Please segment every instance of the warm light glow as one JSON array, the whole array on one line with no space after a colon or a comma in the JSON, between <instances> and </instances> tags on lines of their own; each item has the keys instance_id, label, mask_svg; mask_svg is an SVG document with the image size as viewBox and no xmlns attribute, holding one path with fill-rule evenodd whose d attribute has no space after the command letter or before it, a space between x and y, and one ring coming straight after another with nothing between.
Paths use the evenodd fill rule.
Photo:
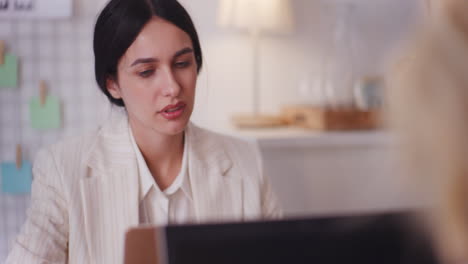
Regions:
<instances>
[{"instance_id":1,"label":"warm light glow","mask_svg":"<svg viewBox=\"0 0 468 264\"><path fill-rule=\"evenodd\" d=\"M219 25L226 27L230 27L243 29L265 31L285 33L292 31L293 25L293 18L291 5L289 0L220 0L220 6L218 20Z\"/></svg>"}]
</instances>

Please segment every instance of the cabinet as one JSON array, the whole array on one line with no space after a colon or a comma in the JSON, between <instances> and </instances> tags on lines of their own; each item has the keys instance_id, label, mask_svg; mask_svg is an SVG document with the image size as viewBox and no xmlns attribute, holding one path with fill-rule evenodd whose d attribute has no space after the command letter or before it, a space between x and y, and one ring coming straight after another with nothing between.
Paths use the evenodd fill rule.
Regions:
<instances>
[{"instance_id":1,"label":"cabinet","mask_svg":"<svg viewBox=\"0 0 468 264\"><path fill-rule=\"evenodd\" d=\"M398 165L395 145L391 135L386 132L313 132L291 128L282 129L247 130L230 132L233 135L257 142L260 148L263 158L265 172L270 178L286 216L323 215L331 215L415 208L421 205L412 189L409 178Z\"/></svg>"}]
</instances>

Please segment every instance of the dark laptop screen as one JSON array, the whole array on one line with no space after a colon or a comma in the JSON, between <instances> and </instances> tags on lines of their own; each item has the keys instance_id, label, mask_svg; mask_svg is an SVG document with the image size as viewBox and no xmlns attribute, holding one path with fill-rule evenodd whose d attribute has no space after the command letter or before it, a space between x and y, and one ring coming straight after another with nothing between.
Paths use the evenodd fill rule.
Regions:
<instances>
[{"instance_id":1,"label":"dark laptop screen","mask_svg":"<svg viewBox=\"0 0 468 264\"><path fill-rule=\"evenodd\" d=\"M235 263L249 263L262 264L288 263L347 264L351 263L368 264L378 264L412 263L431 264L436 263L428 238L421 233L415 231L410 221L410 215L403 214L386 214L370 216L359 216L261 222L227 224L176 226L169 226L166 230L168 264L202 263L206 264Z\"/></svg>"}]
</instances>

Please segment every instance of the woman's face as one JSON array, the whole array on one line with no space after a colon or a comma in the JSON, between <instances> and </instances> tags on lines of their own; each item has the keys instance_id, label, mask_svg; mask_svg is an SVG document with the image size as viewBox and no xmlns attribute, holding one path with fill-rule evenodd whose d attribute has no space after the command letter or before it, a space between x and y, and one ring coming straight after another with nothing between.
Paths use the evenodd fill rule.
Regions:
<instances>
[{"instance_id":1,"label":"woman's face","mask_svg":"<svg viewBox=\"0 0 468 264\"><path fill-rule=\"evenodd\" d=\"M175 135L183 132L190 118L193 109L197 76L197 67L192 42L188 34L166 20L154 17L144 27L118 63L117 72L117 80L108 79L107 87L113 98L123 99L133 129L142 130L150 130L166 135Z\"/></svg>"}]
</instances>

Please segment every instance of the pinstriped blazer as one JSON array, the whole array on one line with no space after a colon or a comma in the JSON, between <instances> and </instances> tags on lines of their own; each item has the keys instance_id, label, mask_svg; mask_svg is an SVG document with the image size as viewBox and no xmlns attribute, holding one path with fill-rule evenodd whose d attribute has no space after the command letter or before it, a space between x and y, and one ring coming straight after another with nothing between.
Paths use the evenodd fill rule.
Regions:
<instances>
[{"instance_id":1,"label":"pinstriped blazer","mask_svg":"<svg viewBox=\"0 0 468 264\"><path fill-rule=\"evenodd\" d=\"M26 222L17 238L7 259L7 263L123 263L124 236L127 229L139 224L139 202L138 198L139 182L136 157L131 144L127 116L121 116L110 121L93 134L57 144L38 153L33 169L34 178L31 197L31 204ZM189 178L191 182L195 213L194 223L218 221L240 221L263 218L275 218L281 215L278 205L272 193L267 179L262 174L262 167L258 148L252 143L214 133L200 128L190 123L187 128L186 139L190 141L189 148Z\"/></svg>"}]
</instances>

